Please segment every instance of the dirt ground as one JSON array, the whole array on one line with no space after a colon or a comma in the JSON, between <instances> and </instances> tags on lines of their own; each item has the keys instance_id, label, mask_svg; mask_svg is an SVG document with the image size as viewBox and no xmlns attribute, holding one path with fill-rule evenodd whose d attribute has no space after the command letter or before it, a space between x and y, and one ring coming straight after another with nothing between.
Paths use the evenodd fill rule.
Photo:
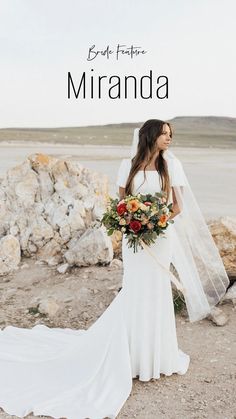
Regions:
<instances>
[{"instance_id":1,"label":"dirt ground","mask_svg":"<svg viewBox=\"0 0 236 419\"><path fill-rule=\"evenodd\" d=\"M220 306L229 317L229 321L224 327L217 327L210 321L205 319L196 323L189 323L185 314L177 314L176 319L179 347L191 356L189 371L183 376L175 374L169 377L161 376L160 380L152 380L146 383L134 378L132 392L117 418L120 419L128 418L149 419L200 419L204 418L213 419L236 419L236 309L231 302ZM63 275L58 273L55 268L49 267L31 259L24 259L19 270L15 273L5 277L0 277L0 327L3 328L8 325L12 325L20 327L31 327L38 323L53 327L88 328L102 313L114 298L122 284L122 268L101 267L75 268ZM56 316L51 318L38 312L37 307L38 299L43 299L50 296L54 297L60 305L60 309ZM0 419L17 418L7 414L0 408ZM32 415L28 415L27 419L36 418Z\"/></svg>"}]
</instances>

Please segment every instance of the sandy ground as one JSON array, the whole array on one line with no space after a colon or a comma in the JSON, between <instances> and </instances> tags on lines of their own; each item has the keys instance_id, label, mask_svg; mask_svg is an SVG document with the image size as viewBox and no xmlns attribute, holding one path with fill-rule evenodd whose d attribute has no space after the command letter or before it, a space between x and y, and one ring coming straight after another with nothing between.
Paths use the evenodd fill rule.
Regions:
<instances>
[{"instance_id":1,"label":"sandy ground","mask_svg":"<svg viewBox=\"0 0 236 419\"><path fill-rule=\"evenodd\" d=\"M147 419L200 419L204 418L213 419L236 419L236 401L235 397L236 381L236 308L228 302L220 307L229 315L229 323L223 327L217 327L210 321L206 319L195 323L189 323L185 313L176 315L177 333L180 348L191 356L191 362L188 372L183 376L175 374L169 377L161 376L160 380L152 380L146 383L134 379L132 393L119 414L118 419L130 418ZM0 278L0 327L3 328L7 325L14 325L20 327L31 327L38 323L53 327L87 328L100 316L115 296L122 285L122 268L99 267L75 268L64 275L59 274L55 269L39 263L32 259L24 259L18 271L6 277ZM31 310L37 297L44 298L51 295L60 302L60 311L53 319ZM13 417L0 410L0 419L5 419ZM28 415L27 419L33 419L34 415Z\"/></svg>"},{"instance_id":2,"label":"sandy ground","mask_svg":"<svg viewBox=\"0 0 236 419\"><path fill-rule=\"evenodd\" d=\"M236 176L236 149L198 148L188 147L190 148L172 147L170 148L182 162L199 205L204 215L207 220L225 215L232 216L236 216L236 196L235 192ZM79 161L87 167L100 172L104 173L108 176L110 185L110 194L115 195L117 191L116 180L117 172L121 159L129 157L130 150L130 146L112 146L80 145L27 143L12 144L6 143L0 143L0 179L9 168L20 163L31 154L37 153L44 153Z\"/></svg>"}]
</instances>

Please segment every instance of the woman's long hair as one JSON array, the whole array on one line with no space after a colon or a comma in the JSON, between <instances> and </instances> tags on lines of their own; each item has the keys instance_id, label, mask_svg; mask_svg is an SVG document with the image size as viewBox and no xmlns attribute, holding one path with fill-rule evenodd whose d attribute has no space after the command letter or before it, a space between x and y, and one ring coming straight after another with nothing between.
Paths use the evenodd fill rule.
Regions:
<instances>
[{"instance_id":1,"label":"woman's long hair","mask_svg":"<svg viewBox=\"0 0 236 419\"><path fill-rule=\"evenodd\" d=\"M146 168L151 160L153 156L156 151L156 141L158 137L162 134L164 125L166 124L170 127L171 136L172 138L172 131L171 127L169 123L161 120L155 119L150 119L145 122L139 130L139 139L137 151L136 155L132 158L131 163L131 167L129 175L126 183L125 192L126 195L132 194L133 186L133 180L136 173L140 170L142 166L144 161L146 161L146 165L144 167L144 182L146 179ZM160 175L161 181L161 188L166 194L168 199L170 191L170 182L167 164L163 156L163 150L160 150L159 154L155 161L155 166Z\"/></svg>"}]
</instances>

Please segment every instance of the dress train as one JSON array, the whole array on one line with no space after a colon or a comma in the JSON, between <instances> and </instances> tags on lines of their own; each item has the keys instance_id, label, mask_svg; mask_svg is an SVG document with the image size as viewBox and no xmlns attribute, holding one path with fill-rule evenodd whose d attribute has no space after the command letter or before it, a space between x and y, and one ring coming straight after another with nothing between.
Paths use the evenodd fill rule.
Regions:
<instances>
[{"instance_id":1,"label":"dress train","mask_svg":"<svg viewBox=\"0 0 236 419\"><path fill-rule=\"evenodd\" d=\"M132 387L132 378L138 376L140 381L147 381L153 378L159 378L161 374L170 375L174 373L185 374L189 365L189 356L178 348L172 292L169 274L146 252L142 250L135 254L127 245L123 236L122 248L124 271L122 289L104 312L88 330L79 330L52 328L42 325L34 326L31 330L9 326L0 331L0 406L8 413L22 418L31 412L37 415L48 415L54 418L81 419L88 418L92 419L115 418L130 394ZM158 237L151 249L164 267L169 269L173 254L174 225L170 225L164 237ZM148 178L142 187L142 193L158 191L158 173L148 172ZM140 183L142 175L139 171L135 182Z\"/></svg>"}]
</instances>

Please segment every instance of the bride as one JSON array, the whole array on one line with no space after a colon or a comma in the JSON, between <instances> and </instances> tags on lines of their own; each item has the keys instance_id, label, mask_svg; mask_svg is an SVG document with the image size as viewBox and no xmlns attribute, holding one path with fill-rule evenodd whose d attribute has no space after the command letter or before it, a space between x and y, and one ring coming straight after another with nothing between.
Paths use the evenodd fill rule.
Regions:
<instances>
[{"instance_id":1,"label":"bride","mask_svg":"<svg viewBox=\"0 0 236 419\"><path fill-rule=\"evenodd\" d=\"M30 329L8 326L0 332L0 406L8 413L22 418L32 412L36 415L47 415L56 418L81 419L88 418L92 419L115 418L130 394L132 387L132 378L136 377L142 381L148 381L153 378L158 379L161 375L184 374L188 371L190 357L178 347L171 284L173 277L169 270L171 262L179 276L173 282L180 285L183 292L190 321L196 321L205 317L224 294L228 283L228 278L216 247L193 195L180 162L168 149L172 138L172 131L169 123L155 119L146 121L141 128L135 130L131 154L131 158L122 160L117 177L117 183L121 200L128 193L154 193L162 190L166 192L169 202L173 202L173 214L174 224L169 225L164 237L159 237L147 250L143 249L134 253L123 236L122 247L124 272L122 289L109 306L93 325L86 330L51 328L44 325L37 325Z\"/></svg>"}]
</instances>

